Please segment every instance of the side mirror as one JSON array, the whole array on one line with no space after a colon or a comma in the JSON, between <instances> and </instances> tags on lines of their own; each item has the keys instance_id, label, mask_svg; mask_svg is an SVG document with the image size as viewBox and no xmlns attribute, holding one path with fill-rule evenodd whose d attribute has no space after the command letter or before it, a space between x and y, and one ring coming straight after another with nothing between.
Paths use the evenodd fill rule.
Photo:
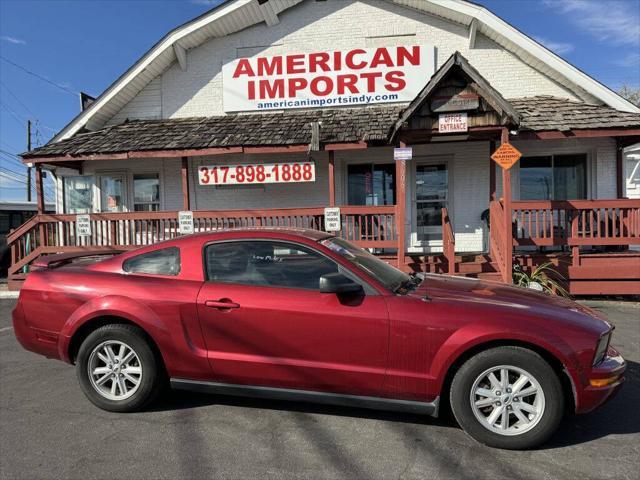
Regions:
<instances>
[{"instance_id":1,"label":"side mirror","mask_svg":"<svg viewBox=\"0 0 640 480\"><path fill-rule=\"evenodd\" d=\"M343 274L337 273L330 273L321 276L319 282L319 288L321 293L350 294L360 293L364 290L361 285L354 282Z\"/></svg>"}]
</instances>

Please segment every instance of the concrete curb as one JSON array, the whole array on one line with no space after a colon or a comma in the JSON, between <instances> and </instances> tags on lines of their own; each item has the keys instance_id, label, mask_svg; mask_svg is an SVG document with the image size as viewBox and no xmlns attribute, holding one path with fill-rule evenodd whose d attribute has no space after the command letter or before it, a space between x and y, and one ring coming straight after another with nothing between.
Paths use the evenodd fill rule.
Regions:
<instances>
[{"instance_id":1,"label":"concrete curb","mask_svg":"<svg viewBox=\"0 0 640 480\"><path fill-rule=\"evenodd\" d=\"M20 291L0 291L0 299L17 299L19 295Z\"/></svg>"}]
</instances>

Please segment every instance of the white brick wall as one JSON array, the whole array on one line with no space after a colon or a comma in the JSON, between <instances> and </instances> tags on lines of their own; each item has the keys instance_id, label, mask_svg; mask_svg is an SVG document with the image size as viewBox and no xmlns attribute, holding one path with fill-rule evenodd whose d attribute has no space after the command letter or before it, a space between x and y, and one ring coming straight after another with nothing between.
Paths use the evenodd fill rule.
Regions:
<instances>
[{"instance_id":1,"label":"white brick wall","mask_svg":"<svg viewBox=\"0 0 640 480\"><path fill-rule=\"evenodd\" d=\"M349 48L421 43L436 45L437 66L442 65L456 50L461 52L490 83L507 98L546 94L565 98L578 99L575 94L521 61L484 36L478 33L475 49L469 49L467 28L450 22L381 0L338 0L323 2L307 1L281 14L279 24L272 27L260 24L234 34L212 40L195 49L188 51L188 70L183 72L176 63L136 96L111 122L121 121L125 118L152 118L161 113L164 118L223 115L221 69L223 62L243 56L306 52L313 50L333 50Z\"/></svg>"}]
</instances>

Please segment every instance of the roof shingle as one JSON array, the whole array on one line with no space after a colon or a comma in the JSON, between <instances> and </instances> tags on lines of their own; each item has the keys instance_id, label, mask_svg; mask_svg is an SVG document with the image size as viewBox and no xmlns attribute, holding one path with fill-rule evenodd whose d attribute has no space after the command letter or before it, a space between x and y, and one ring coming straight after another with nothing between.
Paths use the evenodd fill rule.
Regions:
<instances>
[{"instance_id":1,"label":"roof shingle","mask_svg":"<svg viewBox=\"0 0 640 480\"><path fill-rule=\"evenodd\" d=\"M90 132L79 133L68 139L49 144L22 155L27 157L104 154L140 151L198 149L218 147L288 145L310 144L311 140L311 122L321 121L320 138L321 143L342 143L364 141L388 142L391 130L406 106L388 106L311 110L291 112L248 114L155 120L136 120ZM507 100L521 116L520 129L538 131L565 131L576 129L640 128L640 114L619 111L609 107L577 102L550 96L524 97Z\"/></svg>"}]
</instances>

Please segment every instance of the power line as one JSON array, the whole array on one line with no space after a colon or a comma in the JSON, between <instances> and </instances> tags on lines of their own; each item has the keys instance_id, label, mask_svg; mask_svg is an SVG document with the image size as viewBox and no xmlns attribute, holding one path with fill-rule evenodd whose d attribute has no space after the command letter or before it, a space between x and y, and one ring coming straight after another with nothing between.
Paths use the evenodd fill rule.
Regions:
<instances>
[{"instance_id":1,"label":"power line","mask_svg":"<svg viewBox=\"0 0 640 480\"><path fill-rule=\"evenodd\" d=\"M4 82L0 81L0 86L4 87L5 90L33 117L40 126L57 134L57 130L42 123L36 114L11 90L9 88Z\"/></svg>"},{"instance_id":2,"label":"power line","mask_svg":"<svg viewBox=\"0 0 640 480\"><path fill-rule=\"evenodd\" d=\"M12 61L1 55L0 54L0 59L1 59L8 63L41 80L65 92L75 96L79 95L79 92L74 91L62 85L56 83L37 73L32 71L27 68L20 65Z\"/></svg>"},{"instance_id":3,"label":"power line","mask_svg":"<svg viewBox=\"0 0 640 480\"><path fill-rule=\"evenodd\" d=\"M7 112L11 114L14 119L15 120L22 126L25 120L21 119L19 115L13 110L4 103L0 102L0 108L4 108Z\"/></svg>"}]
</instances>

